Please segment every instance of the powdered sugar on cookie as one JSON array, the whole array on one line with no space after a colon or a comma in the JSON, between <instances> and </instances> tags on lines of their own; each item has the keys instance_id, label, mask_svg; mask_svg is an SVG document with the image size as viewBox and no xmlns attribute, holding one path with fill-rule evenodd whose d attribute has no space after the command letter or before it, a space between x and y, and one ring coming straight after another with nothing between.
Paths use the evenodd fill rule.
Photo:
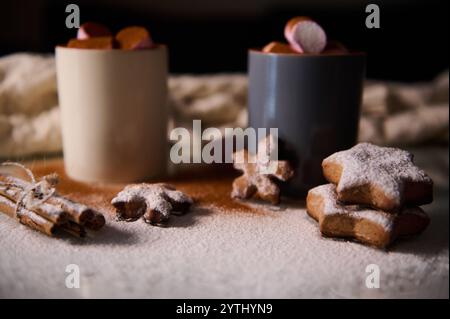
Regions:
<instances>
[{"instance_id":1,"label":"powdered sugar on cookie","mask_svg":"<svg viewBox=\"0 0 450 319\"><path fill-rule=\"evenodd\" d=\"M368 143L361 143L348 150L335 153L327 158L323 162L324 167L328 163L336 163L342 167L342 173L337 188L337 193L350 189L370 185L375 185L391 200L397 205L401 204L405 182L432 183L432 181L423 170L419 169L413 162L413 155L406 151L400 149L388 147L381 147Z\"/></svg>"},{"instance_id":2,"label":"powdered sugar on cookie","mask_svg":"<svg viewBox=\"0 0 450 319\"><path fill-rule=\"evenodd\" d=\"M140 184L134 184L126 186L111 202L117 208L117 215L118 219L130 221L136 220L142 216L146 222L157 225L163 223L168 220L170 214L175 212L184 213L192 205L193 201L189 196L177 190L172 186L165 184L151 184L144 183Z\"/></svg>"},{"instance_id":3,"label":"powdered sugar on cookie","mask_svg":"<svg viewBox=\"0 0 450 319\"><path fill-rule=\"evenodd\" d=\"M345 206L340 204L337 198L336 189L333 184L325 184L317 187L309 191L323 198L323 216L340 215L345 215L357 219L364 219L369 220L374 223L381 226L387 232L393 230L395 218L395 215L384 212L383 211L370 209L359 205L349 205Z\"/></svg>"},{"instance_id":4,"label":"powdered sugar on cookie","mask_svg":"<svg viewBox=\"0 0 450 319\"><path fill-rule=\"evenodd\" d=\"M398 237L416 235L423 231L429 225L429 218L424 211L417 207L404 208L397 213L389 213L385 211L374 209L359 205L345 205L338 201L335 184L326 184L310 190L307 197L307 210L308 214L319 222L321 233L328 237L342 237L355 239L363 243L375 246L380 248L384 248L391 244Z\"/></svg>"},{"instance_id":5,"label":"powdered sugar on cookie","mask_svg":"<svg viewBox=\"0 0 450 319\"><path fill-rule=\"evenodd\" d=\"M243 175L237 178L233 182L233 187L231 195L232 198L247 199L255 196L265 201L271 202L273 204L278 204L280 200L280 191L276 181L287 181L295 174L288 161L278 159L274 154L278 154L276 137L270 134L259 141L258 146L257 153L253 154L245 149L233 153L234 168L243 172Z\"/></svg>"}]
</instances>

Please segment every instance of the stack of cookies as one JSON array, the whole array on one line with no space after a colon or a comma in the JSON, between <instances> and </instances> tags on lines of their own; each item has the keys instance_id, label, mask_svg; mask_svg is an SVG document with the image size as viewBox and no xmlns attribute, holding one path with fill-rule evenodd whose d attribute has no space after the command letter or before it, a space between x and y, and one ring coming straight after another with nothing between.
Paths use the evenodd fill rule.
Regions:
<instances>
[{"instance_id":1,"label":"stack of cookies","mask_svg":"<svg viewBox=\"0 0 450 319\"><path fill-rule=\"evenodd\" d=\"M397 237L416 235L423 231L429 224L429 217L419 206L433 202L433 182L427 174L413 163L413 155L406 151L395 148L381 147L367 143L361 143L348 150L335 153L324 160L322 164L324 176L331 184L322 185L310 190L307 197L307 213L319 222L321 232L324 236L352 238L361 242L381 248L388 247Z\"/></svg>"}]
</instances>

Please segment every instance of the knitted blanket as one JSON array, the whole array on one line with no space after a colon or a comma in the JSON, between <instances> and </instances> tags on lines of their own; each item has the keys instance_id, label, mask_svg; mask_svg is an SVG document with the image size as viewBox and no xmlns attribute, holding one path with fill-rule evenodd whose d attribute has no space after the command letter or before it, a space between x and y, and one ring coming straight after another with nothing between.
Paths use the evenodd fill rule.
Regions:
<instances>
[{"instance_id":1,"label":"knitted blanket","mask_svg":"<svg viewBox=\"0 0 450 319\"><path fill-rule=\"evenodd\" d=\"M0 58L0 158L22 157L37 154L60 152L62 147L57 94L55 65L53 56L47 56L19 53ZM359 140L372 142L382 145L413 145L431 142L448 143L449 135L449 106L448 87L449 75L447 70L429 83L406 84L375 81L367 81L364 90ZM189 127L193 119L201 119L204 127L210 126L221 127L245 127L247 123L246 95L247 91L247 77L242 74L215 74L217 75L197 76L188 75L171 76L169 80L170 104L173 111L173 123Z\"/></svg>"}]
</instances>

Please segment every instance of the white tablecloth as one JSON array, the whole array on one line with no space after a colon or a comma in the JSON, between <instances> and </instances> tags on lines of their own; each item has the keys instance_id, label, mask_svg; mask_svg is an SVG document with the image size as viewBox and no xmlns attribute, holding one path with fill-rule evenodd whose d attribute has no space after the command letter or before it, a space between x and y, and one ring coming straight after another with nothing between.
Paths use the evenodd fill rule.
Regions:
<instances>
[{"instance_id":1,"label":"white tablecloth","mask_svg":"<svg viewBox=\"0 0 450 319\"><path fill-rule=\"evenodd\" d=\"M49 238L22 225L0 213L0 297L65 297L184 298L383 298L449 297L449 256L448 251L449 229L448 148L426 148L414 150L417 164L425 169L436 182L434 203L423 208L431 215L431 224L423 234L410 240L400 241L386 252L352 242L322 238L315 221L308 217L301 203L284 203L281 210L267 216L203 210L197 210L184 216L173 219L172 227L166 228L151 227L143 222L127 223L110 222L95 239L78 240ZM76 264L80 266L81 284L80 289L70 289L65 286L67 264ZM366 268L370 264L377 264L380 269L380 289L370 289L365 286Z\"/></svg>"}]
</instances>

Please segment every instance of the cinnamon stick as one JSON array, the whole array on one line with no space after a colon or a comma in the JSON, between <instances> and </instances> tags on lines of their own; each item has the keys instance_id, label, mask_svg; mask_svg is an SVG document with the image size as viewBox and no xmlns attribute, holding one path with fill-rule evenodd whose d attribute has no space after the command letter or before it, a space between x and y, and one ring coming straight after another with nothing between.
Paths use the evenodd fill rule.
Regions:
<instances>
[{"instance_id":1,"label":"cinnamon stick","mask_svg":"<svg viewBox=\"0 0 450 319\"><path fill-rule=\"evenodd\" d=\"M88 229L96 231L103 227L105 224L105 217L101 213L94 211L93 212L93 216L91 219L87 220L84 226Z\"/></svg>"},{"instance_id":2,"label":"cinnamon stick","mask_svg":"<svg viewBox=\"0 0 450 319\"><path fill-rule=\"evenodd\" d=\"M49 203L43 203L38 206L32 209L36 213L46 219L56 224L60 224L65 223L68 219L68 214L60 207L53 205ZM23 195L23 191L19 189L12 187L2 185L0 188L0 195L7 198L12 201L16 205Z\"/></svg>"},{"instance_id":3,"label":"cinnamon stick","mask_svg":"<svg viewBox=\"0 0 450 319\"><path fill-rule=\"evenodd\" d=\"M90 220L94 218L96 214L101 214L82 204L73 201L62 196L56 193L54 196L48 199L48 203L57 206L61 207L68 215L69 220L79 224L83 225Z\"/></svg>"},{"instance_id":4,"label":"cinnamon stick","mask_svg":"<svg viewBox=\"0 0 450 319\"><path fill-rule=\"evenodd\" d=\"M23 207L18 210L16 216L16 204L11 200L5 197L0 195L0 211L6 214L11 217L17 217L20 223L33 229L41 232L49 236L53 236L57 229L60 229L68 233L78 237L86 237L86 232L83 226L77 224L70 221L59 226L52 222L44 218L33 211L27 209Z\"/></svg>"},{"instance_id":5,"label":"cinnamon stick","mask_svg":"<svg viewBox=\"0 0 450 319\"><path fill-rule=\"evenodd\" d=\"M8 175L0 175L0 191L0 195L4 198L2 202L9 215L18 217L21 222L32 225L31 227L52 235L56 224L59 228L73 235L83 238L86 234L85 228L93 230L98 230L105 225L105 219L102 214L80 203L75 202L56 193L53 189L51 194L33 208L18 206L23 211L28 214L20 213L16 213L18 203L24 199L23 195L27 195L28 190L35 192L38 187L42 187L42 185L34 184L34 177L31 172L27 168L17 164L31 175L32 184L20 178ZM47 196L43 193L41 196L41 189L32 195L37 198ZM47 228L42 229L41 225L47 225L46 221L53 224L50 231L50 223ZM42 218L37 221L37 227L35 224L36 215ZM50 181L50 185L55 185L54 181ZM48 182L45 176L43 182ZM28 211L32 213L30 218Z\"/></svg>"},{"instance_id":6,"label":"cinnamon stick","mask_svg":"<svg viewBox=\"0 0 450 319\"><path fill-rule=\"evenodd\" d=\"M18 209L16 214L16 203L4 196L0 196L0 211L14 218L15 217L23 224L33 229L41 232L47 235L52 236L55 231L57 226L52 222L44 218L36 213L32 211L22 207Z\"/></svg>"},{"instance_id":7,"label":"cinnamon stick","mask_svg":"<svg viewBox=\"0 0 450 319\"><path fill-rule=\"evenodd\" d=\"M69 220L82 225L86 223L90 219L94 218L96 213L99 214L88 207L82 204L74 202L58 194L54 194L51 198L49 198L45 204L49 206L53 206L65 212L66 217L65 221ZM5 181L16 184L23 187L27 187L29 183L19 178L8 176ZM0 194L2 193L0 186Z\"/></svg>"}]
</instances>

